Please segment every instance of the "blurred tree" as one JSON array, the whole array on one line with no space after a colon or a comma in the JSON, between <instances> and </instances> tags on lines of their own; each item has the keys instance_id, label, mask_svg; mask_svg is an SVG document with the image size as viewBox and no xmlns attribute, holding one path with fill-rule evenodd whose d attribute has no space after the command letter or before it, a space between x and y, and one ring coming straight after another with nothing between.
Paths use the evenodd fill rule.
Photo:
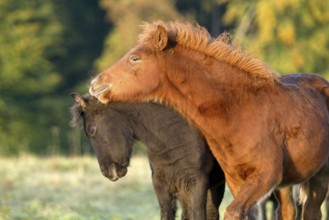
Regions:
<instances>
[{"instance_id":1,"label":"blurred tree","mask_svg":"<svg viewBox=\"0 0 329 220\"><path fill-rule=\"evenodd\" d=\"M39 130L37 124L35 113L39 112L35 101L43 95L48 95L60 82L62 78L48 58L52 56L56 56L61 50L54 45L60 43L63 30L58 20L51 3L47 1L37 0L32 1L30 0L17 2L4 0L0 0L0 43L1 47L0 54L0 121L0 150L3 152L16 151L21 147L27 148L29 144L29 140L34 132Z\"/></svg>"},{"instance_id":2,"label":"blurred tree","mask_svg":"<svg viewBox=\"0 0 329 220\"><path fill-rule=\"evenodd\" d=\"M201 1L197 0L176 0L175 6L179 12L180 12L185 16L190 17L196 21L199 24L205 27L210 31L211 35L215 37L219 34L225 31L225 30L231 26L222 22L222 16L225 14L227 2L224 0L205 0Z\"/></svg>"},{"instance_id":3,"label":"blurred tree","mask_svg":"<svg viewBox=\"0 0 329 220\"><path fill-rule=\"evenodd\" d=\"M104 24L104 12L98 6L98 2L86 0L73 3L62 0L45 1L41 0L12 1L0 0L0 140L0 153L16 153L23 150L35 152L46 152L47 148L68 148L69 141L67 136L69 116L68 109L72 102L68 94L83 81L89 79L95 57L99 56L102 46L103 39L109 27ZM88 85L85 85L85 93Z\"/></svg>"},{"instance_id":4,"label":"blurred tree","mask_svg":"<svg viewBox=\"0 0 329 220\"><path fill-rule=\"evenodd\" d=\"M317 72L329 76L329 37L329 5L326 0L254 0L250 1L238 0L132 0L117 1L113 0L102 0L96 1L84 0L76 1L54 0L45 1L41 0L9 1L0 0L0 153L13 153L24 150L35 152L45 152L50 148L52 152L67 151L81 152L81 148L68 149L72 142L79 146L79 132L73 131L68 127L69 116L68 107L73 103L68 94L73 91L87 92L87 86L92 74L109 66L115 62L135 44L139 31L139 26L143 21L168 20L190 20L207 27L214 37L228 28L232 30L236 39L259 56L274 69L281 73L296 72Z\"/></svg>"},{"instance_id":5,"label":"blurred tree","mask_svg":"<svg viewBox=\"0 0 329 220\"><path fill-rule=\"evenodd\" d=\"M107 37L105 43L103 52L96 65L98 70L102 70L115 62L133 46L136 44L137 37L140 30L139 25L145 21L168 20L182 20L182 18L175 9L172 0L160 0L156 1L150 0L128 0L124 1L108 0L100 0L101 5L107 12L107 18L109 22L113 23L114 27Z\"/></svg>"},{"instance_id":6,"label":"blurred tree","mask_svg":"<svg viewBox=\"0 0 329 220\"><path fill-rule=\"evenodd\" d=\"M56 14L60 14L59 20L64 30L62 37L62 42L60 46L64 48L59 56L52 57L51 61L55 64L55 68L64 76L60 84L57 88L57 92L65 95L73 88L77 86L86 79L89 80L92 73L94 73L94 60L101 54L103 47L103 42L108 32L112 27L111 22L105 22L105 11L100 8L97 1L83 0L78 1L56 0L52 0ZM84 91L86 91L88 84L84 84Z\"/></svg>"},{"instance_id":7,"label":"blurred tree","mask_svg":"<svg viewBox=\"0 0 329 220\"><path fill-rule=\"evenodd\" d=\"M227 1L227 10L225 14L224 21L229 24L234 24L235 28L235 38L248 47L252 48L256 54L257 54L275 70L283 74L294 72L314 72L323 74L329 77L329 55L328 51L329 47L329 5L327 0L267 0L269 1L257 0L249 1L237 0Z\"/></svg>"}]
</instances>

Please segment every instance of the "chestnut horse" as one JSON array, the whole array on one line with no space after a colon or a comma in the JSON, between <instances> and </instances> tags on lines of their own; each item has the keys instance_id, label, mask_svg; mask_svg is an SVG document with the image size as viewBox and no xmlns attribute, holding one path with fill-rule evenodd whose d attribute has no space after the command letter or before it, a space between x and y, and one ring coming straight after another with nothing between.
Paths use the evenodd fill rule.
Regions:
<instances>
[{"instance_id":1,"label":"chestnut horse","mask_svg":"<svg viewBox=\"0 0 329 220\"><path fill-rule=\"evenodd\" d=\"M187 23L165 22L144 24L144 30L139 39L139 43L115 64L98 75L91 83L89 92L103 103L115 101L142 101L153 100L173 106L202 132L210 146L212 152L224 171L226 180L234 198L226 210L224 219L241 219L251 217L250 210L257 201L268 195L275 189L281 194L282 202L291 198L291 185L302 184L305 194L303 201L303 219L321 219L321 212L319 205L324 201L327 190L329 163L328 159L329 151L329 115L327 105L329 86L327 82L311 75L300 80L295 76L285 82L276 74L270 70L259 60L242 51L239 47L230 45L224 42L213 40L207 30L199 26L195 27ZM282 218L292 218L282 210ZM281 204L283 209L287 204Z\"/></svg>"}]
</instances>

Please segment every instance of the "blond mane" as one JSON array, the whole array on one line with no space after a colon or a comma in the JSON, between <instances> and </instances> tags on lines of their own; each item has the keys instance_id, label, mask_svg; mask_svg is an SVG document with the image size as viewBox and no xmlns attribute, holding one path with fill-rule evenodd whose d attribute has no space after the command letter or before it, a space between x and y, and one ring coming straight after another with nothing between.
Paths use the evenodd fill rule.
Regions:
<instances>
[{"instance_id":1,"label":"blond mane","mask_svg":"<svg viewBox=\"0 0 329 220\"><path fill-rule=\"evenodd\" d=\"M143 31L139 36L139 43L147 43L151 39L157 29L158 25L163 26L166 30L170 40L181 46L201 52L209 56L229 64L255 77L270 79L274 80L278 78L278 74L270 70L262 61L243 51L243 50L240 46L228 44L227 42L219 40L214 40L206 29L198 25L194 26L188 23L170 22L167 23L160 21L152 23L145 23L142 25Z\"/></svg>"}]
</instances>

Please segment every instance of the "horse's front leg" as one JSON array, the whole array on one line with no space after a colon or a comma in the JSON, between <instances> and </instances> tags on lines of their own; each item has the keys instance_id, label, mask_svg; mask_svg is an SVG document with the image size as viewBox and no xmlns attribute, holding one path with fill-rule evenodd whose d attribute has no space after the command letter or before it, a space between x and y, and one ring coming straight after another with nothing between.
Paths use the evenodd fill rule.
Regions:
<instances>
[{"instance_id":1,"label":"horse's front leg","mask_svg":"<svg viewBox=\"0 0 329 220\"><path fill-rule=\"evenodd\" d=\"M274 187L280 182L281 178L281 170L276 170L272 167L268 166L268 167L263 166L257 170L255 170L247 176L245 180L240 184L236 184L227 174L226 179L232 193L235 198L227 208L225 213L224 220L230 220L255 219L256 217L253 211L256 203L259 200L273 191Z\"/></svg>"}]
</instances>

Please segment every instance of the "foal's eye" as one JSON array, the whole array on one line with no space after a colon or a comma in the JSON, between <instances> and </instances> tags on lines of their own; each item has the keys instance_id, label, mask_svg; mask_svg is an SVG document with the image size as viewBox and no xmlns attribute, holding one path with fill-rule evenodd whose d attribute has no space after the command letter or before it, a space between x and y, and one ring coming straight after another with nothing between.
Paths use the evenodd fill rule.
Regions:
<instances>
[{"instance_id":1,"label":"foal's eye","mask_svg":"<svg viewBox=\"0 0 329 220\"><path fill-rule=\"evenodd\" d=\"M96 127L91 127L89 130L89 135L93 138L94 138L96 134L96 129L97 131Z\"/></svg>"},{"instance_id":2,"label":"foal's eye","mask_svg":"<svg viewBox=\"0 0 329 220\"><path fill-rule=\"evenodd\" d=\"M136 55L131 55L129 58L130 61L134 63L139 62L140 61L140 57Z\"/></svg>"}]
</instances>

